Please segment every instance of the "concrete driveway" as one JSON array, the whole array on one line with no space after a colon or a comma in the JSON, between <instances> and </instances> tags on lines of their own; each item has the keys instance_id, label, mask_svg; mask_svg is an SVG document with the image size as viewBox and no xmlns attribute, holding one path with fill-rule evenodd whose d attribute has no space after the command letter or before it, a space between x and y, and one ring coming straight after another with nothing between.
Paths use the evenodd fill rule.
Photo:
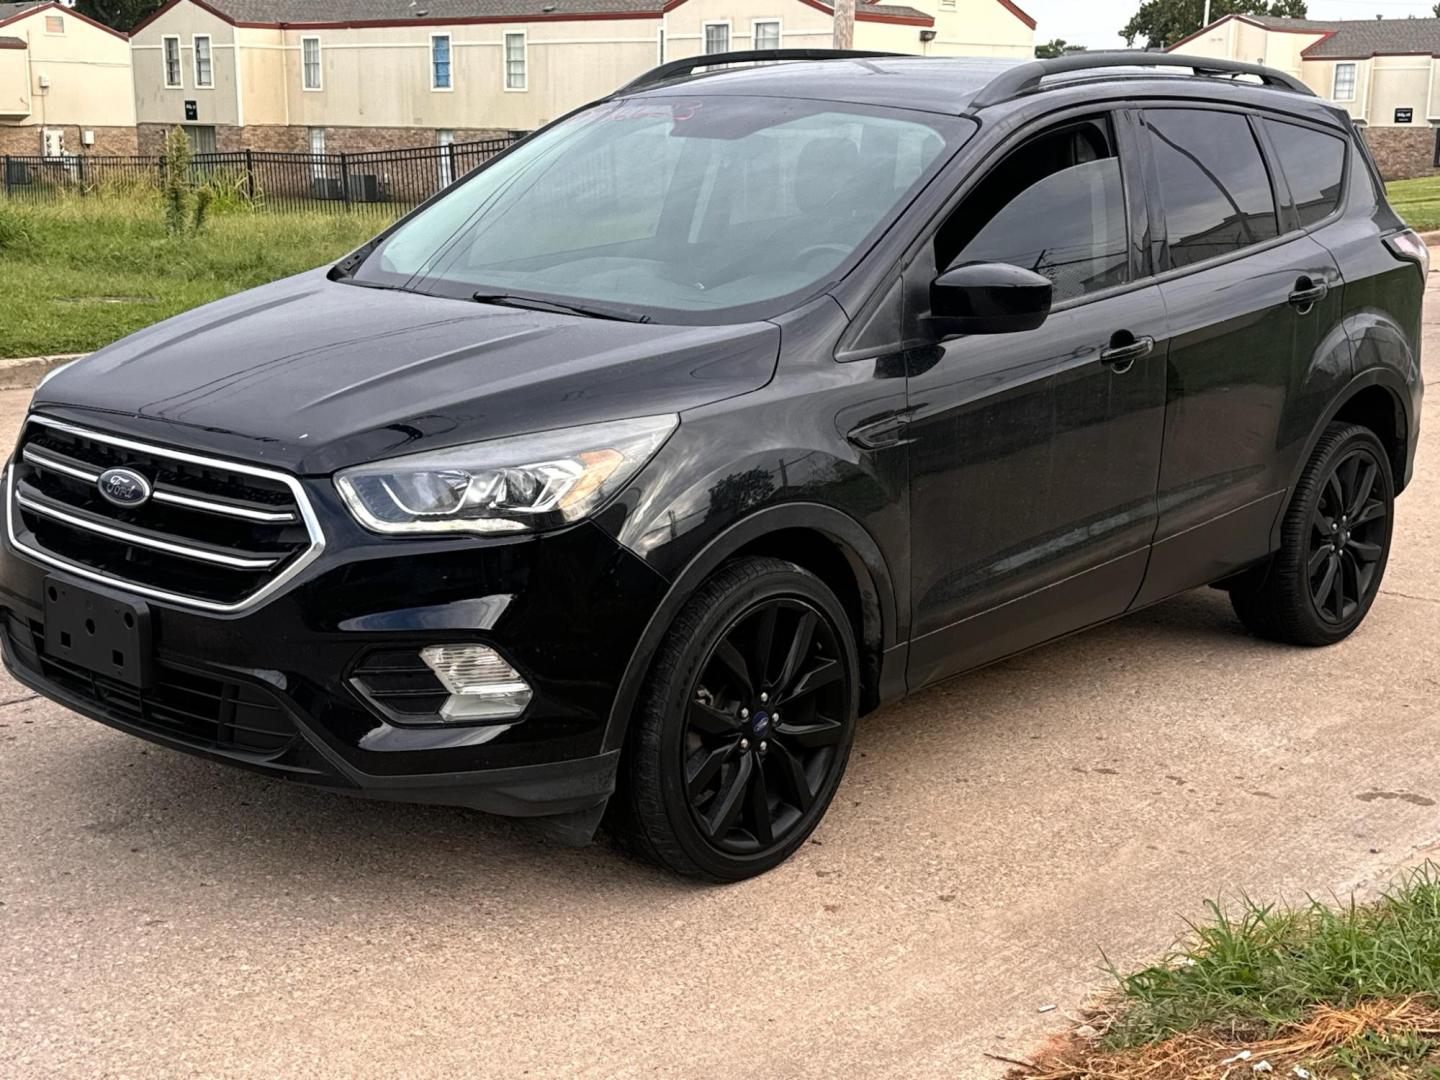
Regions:
<instances>
[{"instance_id":1,"label":"concrete driveway","mask_svg":"<svg viewBox=\"0 0 1440 1080\"><path fill-rule=\"evenodd\" d=\"M1440 837L1440 481L1440 396L1432 393L1417 481L1404 498L1384 594L1354 639L1324 653L1275 647L1245 636L1220 593L1197 591L1128 619L937 688L867 721L840 796L813 841L789 864L759 881L722 889L680 883L599 847L578 851L549 846L514 825L456 810L374 804L300 790L153 747L66 712L0 679L0 1076L748 1076L987 1077L1003 1069L985 1053L1026 1054L1062 1017L1099 980L1100 949L1123 965L1156 955L1214 893L1299 897L1369 885L1422 856ZM1433 303L1426 337L1432 383L1440 384L1440 332ZM19 421L26 394L0 396L6 441Z\"/></svg>"}]
</instances>

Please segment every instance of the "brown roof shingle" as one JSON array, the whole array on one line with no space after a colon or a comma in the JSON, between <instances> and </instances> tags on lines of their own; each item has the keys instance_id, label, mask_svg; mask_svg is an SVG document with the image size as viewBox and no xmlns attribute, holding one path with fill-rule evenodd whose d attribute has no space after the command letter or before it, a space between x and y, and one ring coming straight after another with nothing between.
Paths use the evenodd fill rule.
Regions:
<instances>
[{"instance_id":1,"label":"brown roof shingle","mask_svg":"<svg viewBox=\"0 0 1440 1080\"><path fill-rule=\"evenodd\" d=\"M23 2L8 2L0 3L0 23L3 23L15 17L32 8L38 7L50 1L48 0L23 0Z\"/></svg>"},{"instance_id":2,"label":"brown roof shingle","mask_svg":"<svg viewBox=\"0 0 1440 1080\"><path fill-rule=\"evenodd\" d=\"M1376 55L1425 54L1440 54L1440 18L1407 18L1327 21L1290 19L1266 16L1243 16L1248 20L1275 30L1298 30L1325 33L1330 35L1303 51L1306 58L1342 57L1347 58L1364 58Z\"/></svg>"},{"instance_id":3,"label":"brown roof shingle","mask_svg":"<svg viewBox=\"0 0 1440 1080\"><path fill-rule=\"evenodd\" d=\"M418 20L437 22L489 19L549 17L559 19L569 15L659 15L667 0L203 0L205 4L235 22L274 25L338 24L383 22L396 23ZM926 13L906 5L859 0L857 13L931 21Z\"/></svg>"}]
</instances>

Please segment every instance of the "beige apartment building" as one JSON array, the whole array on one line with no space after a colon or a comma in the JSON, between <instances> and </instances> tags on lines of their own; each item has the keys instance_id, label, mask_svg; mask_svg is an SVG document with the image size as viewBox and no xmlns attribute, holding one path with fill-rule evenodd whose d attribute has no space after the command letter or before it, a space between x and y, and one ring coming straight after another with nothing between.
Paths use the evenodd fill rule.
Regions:
<instances>
[{"instance_id":1,"label":"beige apartment building","mask_svg":"<svg viewBox=\"0 0 1440 1080\"><path fill-rule=\"evenodd\" d=\"M1263 63L1295 75L1321 96L1347 109L1364 131L1383 174L1390 179L1440 172L1440 27L1440 18L1325 21L1230 15L1171 47L1170 51Z\"/></svg>"},{"instance_id":2,"label":"beige apartment building","mask_svg":"<svg viewBox=\"0 0 1440 1080\"><path fill-rule=\"evenodd\" d=\"M464 141L498 132L534 129L585 102L600 97L665 59L749 48L830 47L834 12L824 0L173 0L132 33L136 115L142 152L154 152L167 129L182 124L198 149L266 149L329 152ZM1035 22L1010 0L913 0L908 4L857 1L855 48L938 55L1033 56Z\"/></svg>"},{"instance_id":3,"label":"beige apartment building","mask_svg":"<svg viewBox=\"0 0 1440 1080\"><path fill-rule=\"evenodd\" d=\"M33 0L27 3L0 3L0 155L56 157L81 153L130 155L136 152L136 116L130 46L126 37L71 10L66 4Z\"/></svg>"}]
</instances>

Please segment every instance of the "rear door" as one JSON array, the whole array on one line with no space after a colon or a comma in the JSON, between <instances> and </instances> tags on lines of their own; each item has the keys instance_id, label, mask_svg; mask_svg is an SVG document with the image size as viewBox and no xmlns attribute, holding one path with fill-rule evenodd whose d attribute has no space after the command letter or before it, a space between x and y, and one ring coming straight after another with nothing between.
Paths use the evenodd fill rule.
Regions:
<instances>
[{"instance_id":1,"label":"rear door","mask_svg":"<svg viewBox=\"0 0 1440 1080\"><path fill-rule=\"evenodd\" d=\"M1282 176L1273 175L1262 149L1262 120L1245 112L1210 107L1147 107L1142 118L1142 144L1146 147L1157 263L1170 334L1164 438L1158 490L1159 515L1152 559L1137 605L1219 578L1266 555L1290 479L1283 451L1298 435L1288 428L1316 356L1325 354L1324 339L1332 337L1334 365L1348 373L1349 355L1340 321L1343 283L1332 255L1298 226Z\"/></svg>"}]
</instances>

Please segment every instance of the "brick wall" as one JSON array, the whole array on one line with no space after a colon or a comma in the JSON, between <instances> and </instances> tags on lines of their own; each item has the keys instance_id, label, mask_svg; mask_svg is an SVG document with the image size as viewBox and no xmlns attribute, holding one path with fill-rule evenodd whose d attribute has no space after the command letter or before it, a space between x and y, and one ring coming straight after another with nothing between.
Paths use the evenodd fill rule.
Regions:
<instances>
[{"instance_id":1,"label":"brick wall","mask_svg":"<svg viewBox=\"0 0 1440 1080\"><path fill-rule=\"evenodd\" d=\"M325 149L327 153L358 153L368 151L402 149L435 145L437 138L436 129L415 127L392 128L374 127L328 127L326 131ZM310 128L300 126L249 125L242 128L223 126L216 127L216 147L221 151L249 149L260 151L310 153ZM139 126L140 153L150 155L160 153L169 125L143 124ZM478 141L507 136L507 131L496 129L465 129L454 132L456 142Z\"/></svg>"},{"instance_id":2,"label":"brick wall","mask_svg":"<svg viewBox=\"0 0 1440 1080\"><path fill-rule=\"evenodd\" d=\"M64 148L67 154L112 155L127 156L137 154L137 132L135 128L99 127L84 127L73 125L47 125L52 128L59 127L64 133ZM42 128L38 125L0 125L0 155L33 156L43 153ZM82 133L87 130L94 133L95 141L93 147L82 144Z\"/></svg>"},{"instance_id":3,"label":"brick wall","mask_svg":"<svg viewBox=\"0 0 1440 1080\"><path fill-rule=\"evenodd\" d=\"M1367 127L1361 129L1383 177L1387 180L1403 179L1440 174L1434 164L1436 148L1436 129L1428 124L1423 126Z\"/></svg>"}]
</instances>

